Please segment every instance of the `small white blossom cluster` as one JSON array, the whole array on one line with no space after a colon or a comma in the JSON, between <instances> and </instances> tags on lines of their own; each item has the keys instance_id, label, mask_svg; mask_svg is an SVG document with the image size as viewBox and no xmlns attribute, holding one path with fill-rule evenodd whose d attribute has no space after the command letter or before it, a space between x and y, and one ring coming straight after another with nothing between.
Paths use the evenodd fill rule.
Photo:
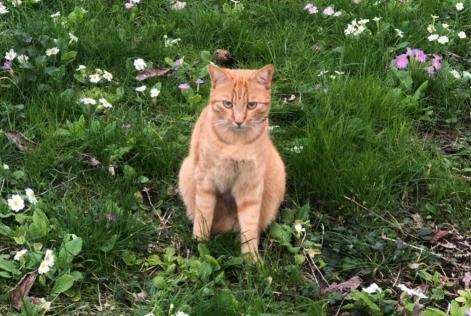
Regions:
<instances>
[{"instance_id":1,"label":"small white blossom cluster","mask_svg":"<svg viewBox=\"0 0 471 316\"><path fill-rule=\"evenodd\" d=\"M152 87L149 92L151 98L155 98L159 96L160 94L160 90L156 87ZM141 85L143 86L136 87L135 90L137 92L145 92L147 90L147 86L145 85Z\"/></svg>"},{"instance_id":2,"label":"small white blossom cluster","mask_svg":"<svg viewBox=\"0 0 471 316\"><path fill-rule=\"evenodd\" d=\"M15 212L19 212L25 208L25 201L21 195L17 194L13 194L7 201L10 209ZM29 188L28 188L26 189L25 190L25 194L27 199L29 203L33 204L33 205L37 203L37 199L33 190ZM4 164L4 170L5 168L6 164L5 166Z\"/></svg>"},{"instance_id":3,"label":"small white blossom cluster","mask_svg":"<svg viewBox=\"0 0 471 316\"><path fill-rule=\"evenodd\" d=\"M80 99L80 103L88 105L95 105L100 104L103 108L108 109L113 107L111 103L110 103L104 98L99 98L98 101L96 99L88 97L84 97Z\"/></svg>"},{"instance_id":4,"label":"small white blossom cluster","mask_svg":"<svg viewBox=\"0 0 471 316\"><path fill-rule=\"evenodd\" d=\"M464 71L461 73L458 71L454 69L452 69L451 71L450 69L450 74L456 79L471 79L471 73L467 71Z\"/></svg>"},{"instance_id":5,"label":"small white blossom cluster","mask_svg":"<svg viewBox=\"0 0 471 316\"><path fill-rule=\"evenodd\" d=\"M303 146L301 145L298 146L296 145L291 148L289 150L297 154L301 153L302 149L303 151Z\"/></svg>"},{"instance_id":6,"label":"small white blossom cluster","mask_svg":"<svg viewBox=\"0 0 471 316\"><path fill-rule=\"evenodd\" d=\"M1 2L0 3L0 15L3 15L9 13L9 11L7 7Z\"/></svg>"},{"instance_id":7,"label":"small white blossom cluster","mask_svg":"<svg viewBox=\"0 0 471 316\"><path fill-rule=\"evenodd\" d=\"M363 33L366 29L365 25L369 22L369 19L353 19L351 23L347 25L347 27L344 31L345 35L350 37L357 36Z\"/></svg>"}]
</instances>

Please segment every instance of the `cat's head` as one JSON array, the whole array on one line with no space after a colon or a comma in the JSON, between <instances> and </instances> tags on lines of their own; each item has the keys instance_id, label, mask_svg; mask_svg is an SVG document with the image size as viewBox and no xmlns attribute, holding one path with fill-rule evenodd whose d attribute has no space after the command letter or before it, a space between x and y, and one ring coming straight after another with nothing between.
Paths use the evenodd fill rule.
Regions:
<instances>
[{"instance_id":1,"label":"cat's head","mask_svg":"<svg viewBox=\"0 0 471 316\"><path fill-rule=\"evenodd\" d=\"M211 85L210 106L216 117L216 125L219 130L224 131L238 133L253 133L259 131L266 123L269 112L271 100L271 86L273 71L273 65L267 65L260 69L249 70L243 69L226 69L220 68L214 65L209 65L208 69L211 79Z\"/></svg>"}]
</instances>

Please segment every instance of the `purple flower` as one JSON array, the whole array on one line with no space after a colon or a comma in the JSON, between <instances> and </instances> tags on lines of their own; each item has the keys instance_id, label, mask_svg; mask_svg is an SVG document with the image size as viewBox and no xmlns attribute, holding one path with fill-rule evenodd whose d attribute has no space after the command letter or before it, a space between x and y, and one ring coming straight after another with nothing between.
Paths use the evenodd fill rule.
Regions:
<instances>
[{"instance_id":1,"label":"purple flower","mask_svg":"<svg viewBox=\"0 0 471 316\"><path fill-rule=\"evenodd\" d=\"M407 68L408 64L409 63L407 54L403 54L396 56L397 57L393 60L392 64L396 66L398 70L399 69L403 69Z\"/></svg>"},{"instance_id":2,"label":"purple flower","mask_svg":"<svg viewBox=\"0 0 471 316\"><path fill-rule=\"evenodd\" d=\"M434 54L431 62L433 67L437 70L439 70L441 67L441 63L442 57L440 55Z\"/></svg>"},{"instance_id":3,"label":"purple flower","mask_svg":"<svg viewBox=\"0 0 471 316\"><path fill-rule=\"evenodd\" d=\"M2 69L8 72L11 72L12 70L12 61L10 60L5 60L4 65L3 63Z\"/></svg>"},{"instance_id":4,"label":"purple flower","mask_svg":"<svg viewBox=\"0 0 471 316\"><path fill-rule=\"evenodd\" d=\"M466 312L466 316L471 316L471 309L468 309Z\"/></svg>"},{"instance_id":5,"label":"purple flower","mask_svg":"<svg viewBox=\"0 0 471 316\"><path fill-rule=\"evenodd\" d=\"M195 83L198 85L205 83L203 82L205 81L201 79L197 79L196 81L195 79Z\"/></svg>"},{"instance_id":6,"label":"purple flower","mask_svg":"<svg viewBox=\"0 0 471 316\"><path fill-rule=\"evenodd\" d=\"M413 49L407 48L407 52L406 55L411 56L413 56L416 60L420 62L424 62L427 60L427 56L424 52L424 51L420 49L414 48Z\"/></svg>"},{"instance_id":7,"label":"purple flower","mask_svg":"<svg viewBox=\"0 0 471 316\"><path fill-rule=\"evenodd\" d=\"M435 68L432 66L430 66L426 68L427 73L431 75L433 75L435 72Z\"/></svg>"},{"instance_id":8,"label":"purple flower","mask_svg":"<svg viewBox=\"0 0 471 316\"><path fill-rule=\"evenodd\" d=\"M181 65L183 63L184 57L178 59L176 59L174 63L175 66L177 67Z\"/></svg>"},{"instance_id":9,"label":"purple flower","mask_svg":"<svg viewBox=\"0 0 471 316\"><path fill-rule=\"evenodd\" d=\"M112 223L116 223L117 221L117 216L113 213L107 213L105 214L105 218L108 222Z\"/></svg>"},{"instance_id":10,"label":"purple flower","mask_svg":"<svg viewBox=\"0 0 471 316\"><path fill-rule=\"evenodd\" d=\"M318 8L311 3L309 3L303 8L309 12L309 14L314 14L318 13Z\"/></svg>"},{"instance_id":11,"label":"purple flower","mask_svg":"<svg viewBox=\"0 0 471 316\"><path fill-rule=\"evenodd\" d=\"M190 88L190 85L189 84L185 82L186 83L183 83L179 84L178 88L180 88L182 90L186 90Z\"/></svg>"}]
</instances>

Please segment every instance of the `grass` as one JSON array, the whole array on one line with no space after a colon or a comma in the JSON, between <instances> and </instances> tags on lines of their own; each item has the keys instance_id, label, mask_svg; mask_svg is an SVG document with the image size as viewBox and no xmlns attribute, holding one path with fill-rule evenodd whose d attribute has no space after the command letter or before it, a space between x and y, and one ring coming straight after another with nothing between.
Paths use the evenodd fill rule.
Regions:
<instances>
[{"instance_id":1,"label":"grass","mask_svg":"<svg viewBox=\"0 0 471 316\"><path fill-rule=\"evenodd\" d=\"M464 285L461 281L469 264L470 249L463 250L459 240L468 240L471 220L470 151L471 147L469 78L471 43L456 36L459 30L471 35L468 2L460 13L452 1L363 1L359 4L344 1L316 2L321 12L311 15L303 8L306 3L295 1L242 1L240 5L224 1L189 2L183 10L172 10L168 1L144 1L127 11L120 1L25 1L16 7L4 0L10 12L0 16L0 54L13 49L31 58L26 65L13 60L13 73L0 69L0 130L17 131L35 143L30 151L22 151L6 137L0 137L0 162L10 168L0 170L0 288L0 315L36 315L41 309L26 302L21 311L12 309L9 292L26 272L35 271L47 249L53 249L57 261L49 273L38 277L29 295L52 301L48 315L77 315L88 314L173 315L180 311L193 315L332 315L344 310L353 315L403 315L419 302L400 293L398 282L423 289L430 298L421 300L423 315L438 315L451 302L462 309L454 316L471 307L471 298L455 301ZM232 67L249 68L271 63L276 67L271 114L272 136L287 166L288 190L278 219L262 237L263 266L246 264L240 256L236 234L215 235L209 243L198 245L191 237L191 226L176 192L176 175L187 150L191 129L210 92L205 68L216 48L228 49L234 58ZM411 60L406 71L389 67L394 56L404 53L409 46L442 56L442 68L431 77L425 73L423 64ZM40 202L16 214L7 206L7 199L29 187L33 188ZM168 75L137 81L133 61L141 57L150 65L177 69ZM367 30L357 37L347 37L343 31L354 18L368 18ZM451 41L444 45L426 40L433 15L441 16L435 21L436 33L447 34ZM363 279L359 290L335 288L327 292L326 287L358 275ZM111 82L90 83L86 76L92 74L97 67L114 74ZM114 107L107 109L79 103L81 97L106 98ZM375 281L384 291L369 296L360 290ZM322 9L333 4L343 15L324 17ZM160 82L160 96L151 99L148 90ZM164 45L164 36L181 39L177 45ZM29 253L18 262L12 258L23 247ZM61 52L56 56L45 56L45 50L57 46ZM193 89L181 92L177 84L189 81ZM184 65L174 68L173 60L184 56ZM462 257L442 245L457 245ZM142 94L134 90L144 83L148 89ZM192 82L199 77L206 81L200 87ZM301 224L307 231L297 231L294 224ZM80 39L71 43L69 31ZM75 71L79 65L86 65L87 71ZM455 78L450 70L457 70L462 78ZM396 28L405 32L403 37L397 36ZM436 235L447 229L447 237Z\"/></svg>"}]
</instances>

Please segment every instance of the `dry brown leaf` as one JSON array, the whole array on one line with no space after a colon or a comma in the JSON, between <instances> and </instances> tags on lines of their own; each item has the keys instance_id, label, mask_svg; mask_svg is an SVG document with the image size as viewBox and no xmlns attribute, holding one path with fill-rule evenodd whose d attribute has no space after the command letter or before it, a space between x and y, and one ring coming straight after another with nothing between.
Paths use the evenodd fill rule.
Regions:
<instances>
[{"instance_id":1,"label":"dry brown leaf","mask_svg":"<svg viewBox=\"0 0 471 316\"><path fill-rule=\"evenodd\" d=\"M335 282L331 284L326 288L322 289L321 292L323 294L332 292L337 291L350 291L357 288L361 285L362 281L360 277L356 276L354 276L348 280L339 284Z\"/></svg>"},{"instance_id":2,"label":"dry brown leaf","mask_svg":"<svg viewBox=\"0 0 471 316\"><path fill-rule=\"evenodd\" d=\"M34 272L30 272L24 275L20 280L16 286L11 292L11 299L12 305L15 309L20 310L23 304L23 300L25 296L27 296L36 279L38 275L38 274L35 270Z\"/></svg>"},{"instance_id":3,"label":"dry brown leaf","mask_svg":"<svg viewBox=\"0 0 471 316\"><path fill-rule=\"evenodd\" d=\"M141 291L141 292L132 294L134 299L135 303L144 303L148 296L146 292L145 291Z\"/></svg>"},{"instance_id":4,"label":"dry brown leaf","mask_svg":"<svg viewBox=\"0 0 471 316\"><path fill-rule=\"evenodd\" d=\"M163 76L169 73L172 69L173 68L168 68L163 67L159 68L148 68L143 71L136 76L136 80L141 81L146 80L146 79L158 76Z\"/></svg>"},{"instance_id":5,"label":"dry brown leaf","mask_svg":"<svg viewBox=\"0 0 471 316\"><path fill-rule=\"evenodd\" d=\"M439 229L435 231L430 241L431 243L435 243L439 241L441 239L448 235L448 232L444 230Z\"/></svg>"},{"instance_id":6,"label":"dry brown leaf","mask_svg":"<svg viewBox=\"0 0 471 316\"><path fill-rule=\"evenodd\" d=\"M25 136L18 132L12 131L6 131L8 132L4 132L4 134L8 139L11 142L17 147L20 151L27 152L33 149L35 145L32 141L26 138Z\"/></svg>"},{"instance_id":7,"label":"dry brown leaf","mask_svg":"<svg viewBox=\"0 0 471 316\"><path fill-rule=\"evenodd\" d=\"M448 242L445 243L440 243L440 247L441 246L448 249L455 249L456 247L457 246L452 243Z\"/></svg>"},{"instance_id":8,"label":"dry brown leaf","mask_svg":"<svg viewBox=\"0 0 471 316\"><path fill-rule=\"evenodd\" d=\"M464 288L467 289L470 287L471 281L471 274L470 272L466 272L462 280L464 284Z\"/></svg>"}]
</instances>

